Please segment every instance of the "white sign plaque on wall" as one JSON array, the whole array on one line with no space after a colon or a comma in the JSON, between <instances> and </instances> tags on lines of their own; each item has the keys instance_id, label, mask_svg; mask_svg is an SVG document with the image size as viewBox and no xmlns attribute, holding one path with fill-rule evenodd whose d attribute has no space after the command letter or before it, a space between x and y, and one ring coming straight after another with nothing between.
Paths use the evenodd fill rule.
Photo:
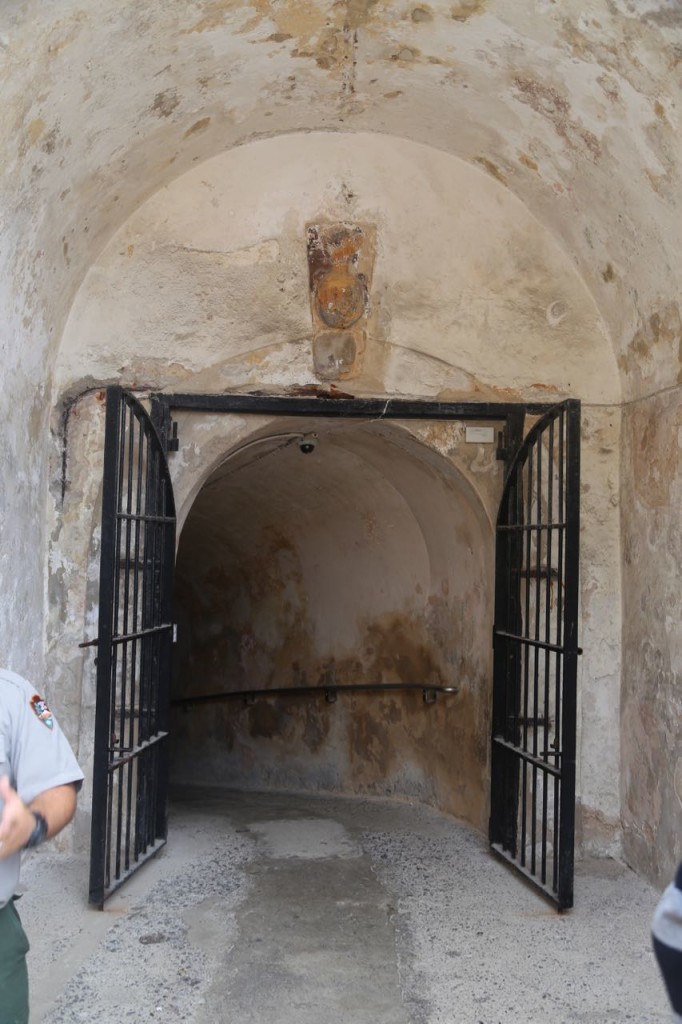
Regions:
<instances>
[{"instance_id":1,"label":"white sign plaque on wall","mask_svg":"<svg viewBox=\"0 0 682 1024\"><path fill-rule=\"evenodd\" d=\"M495 431L494 427L480 426L466 426L465 438L467 443L481 443L492 444L495 440Z\"/></svg>"}]
</instances>

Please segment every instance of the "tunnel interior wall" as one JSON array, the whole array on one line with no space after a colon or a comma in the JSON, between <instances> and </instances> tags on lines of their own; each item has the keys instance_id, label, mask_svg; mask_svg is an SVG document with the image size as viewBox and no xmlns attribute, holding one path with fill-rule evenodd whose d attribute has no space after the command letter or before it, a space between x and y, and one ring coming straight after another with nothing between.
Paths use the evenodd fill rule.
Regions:
<instances>
[{"instance_id":1,"label":"tunnel interior wall","mask_svg":"<svg viewBox=\"0 0 682 1024\"><path fill-rule=\"evenodd\" d=\"M482 507L448 461L398 428L347 427L321 431L315 452L302 456L296 444L273 450L270 439L263 437L263 454L246 463L224 463L199 493L185 521L178 550L176 589L177 648L174 693L181 697L261 688L313 686L320 689L311 695L258 698L250 707L238 699L191 706L173 713L172 780L226 786L397 795L426 801L483 827L487 815L490 645L493 581L491 528ZM335 704L321 696L333 683L456 686L459 692L425 704L421 691L338 693ZM473 445L491 477L501 477L492 452Z\"/></svg>"},{"instance_id":2,"label":"tunnel interior wall","mask_svg":"<svg viewBox=\"0 0 682 1024\"><path fill-rule=\"evenodd\" d=\"M629 405L624 419L623 444L624 482L629 498L623 502L624 644L622 760L622 781L624 844L626 857L663 888L682 857L682 734L679 723L682 710L682 592L679 581L682 558L682 401L678 390L655 395Z\"/></svg>"}]
</instances>

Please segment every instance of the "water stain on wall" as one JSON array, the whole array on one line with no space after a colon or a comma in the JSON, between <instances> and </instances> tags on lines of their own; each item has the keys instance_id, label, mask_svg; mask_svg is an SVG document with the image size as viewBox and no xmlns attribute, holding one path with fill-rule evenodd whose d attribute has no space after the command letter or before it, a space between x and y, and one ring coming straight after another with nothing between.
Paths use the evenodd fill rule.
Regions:
<instances>
[{"instance_id":1,"label":"water stain on wall","mask_svg":"<svg viewBox=\"0 0 682 1024\"><path fill-rule=\"evenodd\" d=\"M572 115L569 101L557 88L528 74L515 74L512 79L512 86L519 100L550 121L557 133L571 149L579 148L586 149L593 159L597 159L601 153L601 145L594 133L587 129Z\"/></svg>"},{"instance_id":2,"label":"water stain on wall","mask_svg":"<svg viewBox=\"0 0 682 1024\"><path fill-rule=\"evenodd\" d=\"M212 31L225 25L229 15L235 8L234 0L206 0L202 6L202 14L200 18L189 26L179 30L179 35L188 35Z\"/></svg>"},{"instance_id":3,"label":"water stain on wall","mask_svg":"<svg viewBox=\"0 0 682 1024\"><path fill-rule=\"evenodd\" d=\"M151 110L158 118L168 118L178 106L180 102L176 89L168 89L155 95Z\"/></svg>"},{"instance_id":4,"label":"water stain on wall","mask_svg":"<svg viewBox=\"0 0 682 1024\"><path fill-rule=\"evenodd\" d=\"M489 699L474 653L459 649L461 690L456 696L441 696L435 705L424 704L421 686L451 684L442 652L424 624L414 617L393 615L368 623L357 656L321 659L316 657L310 637L299 634L291 648L297 651L288 673L278 676L274 685L313 685L323 689L347 683L409 683L418 686L414 691L340 693L331 705L315 694L286 697L257 698L250 706L237 699L210 706L197 706L176 717L176 758L201 760L206 750L211 750L211 776L217 773L227 786L251 777L254 785L286 787L292 778L303 788L333 788L343 792L408 795L427 801L483 827L486 811ZM183 691L188 697L194 688L189 679L200 679L199 690L233 690L240 674L227 666L228 646L215 637L213 653L205 658L197 651ZM459 632L451 621L450 640Z\"/></svg>"},{"instance_id":5,"label":"water stain on wall","mask_svg":"<svg viewBox=\"0 0 682 1024\"><path fill-rule=\"evenodd\" d=\"M639 379L644 379L652 374L658 362L662 360L668 361L671 357L679 362L678 382L682 384L682 315L679 302L671 301L642 318L626 352L619 357L619 366L629 376Z\"/></svg>"},{"instance_id":6,"label":"water stain on wall","mask_svg":"<svg viewBox=\"0 0 682 1024\"><path fill-rule=\"evenodd\" d=\"M453 5L450 9L451 18L456 21L464 22L474 15L482 14L487 6L488 0L459 0L461 1Z\"/></svg>"},{"instance_id":7,"label":"water stain on wall","mask_svg":"<svg viewBox=\"0 0 682 1024\"><path fill-rule=\"evenodd\" d=\"M188 138L206 129L211 124L211 117L207 116L198 120L187 129L183 134L183 138Z\"/></svg>"},{"instance_id":8,"label":"water stain on wall","mask_svg":"<svg viewBox=\"0 0 682 1024\"><path fill-rule=\"evenodd\" d=\"M638 499L647 508L671 508L672 493L679 485L680 447L680 432L682 428L682 408L661 410L648 404L636 409L634 425L634 472L635 486Z\"/></svg>"},{"instance_id":9,"label":"water stain on wall","mask_svg":"<svg viewBox=\"0 0 682 1024\"><path fill-rule=\"evenodd\" d=\"M503 185L507 185L507 179L494 162L483 156L478 156L474 158L476 163L483 167L486 171Z\"/></svg>"},{"instance_id":10,"label":"water stain on wall","mask_svg":"<svg viewBox=\"0 0 682 1024\"><path fill-rule=\"evenodd\" d=\"M395 615L370 623L366 626L363 650L366 678L372 681L387 683L410 683L438 685L445 685L441 660L436 649L424 632L421 622L416 622L410 617Z\"/></svg>"}]
</instances>

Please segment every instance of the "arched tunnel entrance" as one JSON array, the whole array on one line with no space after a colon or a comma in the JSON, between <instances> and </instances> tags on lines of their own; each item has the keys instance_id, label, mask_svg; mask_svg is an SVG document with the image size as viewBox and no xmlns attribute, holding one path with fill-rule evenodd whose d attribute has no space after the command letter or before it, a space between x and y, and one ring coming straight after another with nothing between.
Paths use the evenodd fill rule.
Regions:
<instances>
[{"instance_id":1,"label":"arched tunnel entrance","mask_svg":"<svg viewBox=\"0 0 682 1024\"><path fill-rule=\"evenodd\" d=\"M179 633L174 656L173 700L261 688L316 686L320 694L261 697L250 703L230 698L172 708L171 782L225 787L401 796L426 802L483 828L487 820L494 544L489 512L456 461L455 446L445 453L444 439L464 427L285 418L234 445L200 488L182 527L176 566L175 613ZM418 691L339 693L335 703L325 702L324 689L332 685L410 683L458 688L429 705ZM484 489L499 495L503 473L493 454L479 466ZM299 438L315 434L313 451L302 453Z\"/></svg>"},{"instance_id":2,"label":"arched tunnel entrance","mask_svg":"<svg viewBox=\"0 0 682 1024\"><path fill-rule=\"evenodd\" d=\"M570 400L550 408L352 401L333 410L322 400L176 395L152 399L152 417L131 394L114 387L107 392L103 494L90 901L98 905L167 840L167 781L204 787L400 796L434 805L482 829L487 817L487 740L492 739L491 847L565 908L572 904L575 778L580 403ZM173 679L171 655L174 562L180 645ZM462 425L473 418L507 420L496 448L494 428ZM521 444L526 414L540 415ZM494 672L489 663L494 588ZM171 477L166 450L180 453ZM174 541L177 521L183 525L179 554ZM493 546L490 512L499 506ZM169 408L185 410L185 419L170 419ZM223 416L237 407L257 416Z\"/></svg>"}]
</instances>

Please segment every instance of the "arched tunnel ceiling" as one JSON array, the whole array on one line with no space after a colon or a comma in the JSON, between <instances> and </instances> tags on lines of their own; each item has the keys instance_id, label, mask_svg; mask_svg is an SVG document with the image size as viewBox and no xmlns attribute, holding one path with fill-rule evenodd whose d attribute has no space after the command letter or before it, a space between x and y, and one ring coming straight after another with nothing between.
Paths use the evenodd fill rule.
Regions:
<instances>
[{"instance_id":1,"label":"arched tunnel ceiling","mask_svg":"<svg viewBox=\"0 0 682 1024\"><path fill-rule=\"evenodd\" d=\"M253 548L266 529L276 526L296 536L303 547L314 537L329 535L332 525L337 533L328 542L354 543L359 522L370 539L389 533L394 525L389 517L376 522L376 507L391 508L395 516L412 522L422 541L417 558L423 558L430 574L446 559L437 539L444 529L443 520L452 529L460 504L470 509L486 537L491 529L490 511L461 472L403 428L374 423L361 424L289 417L281 429L268 428L236 446L209 476L192 506L187 521L194 519L193 529L204 533L199 539L210 547L215 541L238 554L242 548ZM303 451L301 445L307 441L311 450ZM406 545L402 558L408 558Z\"/></svg>"},{"instance_id":2,"label":"arched tunnel ceiling","mask_svg":"<svg viewBox=\"0 0 682 1024\"><path fill-rule=\"evenodd\" d=\"M631 392L645 393L676 382L679 371L676 263L679 248L680 148L677 127L682 57L682 13L676 0L476 0L389 4L374 0L267 2L132 0L112 6L99 0L64 0L49 6L36 1L4 3L0 23L2 65L5 238L11 331L26 342L15 355L26 370L41 363L46 341L56 343L77 287L105 241L142 200L200 160L262 136L312 129L387 133L423 142L477 164L506 185L549 227L576 263L609 326Z\"/></svg>"},{"instance_id":3,"label":"arched tunnel ceiling","mask_svg":"<svg viewBox=\"0 0 682 1024\"><path fill-rule=\"evenodd\" d=\"M491 526L480 495L450 462L400 428L374 423L359 425L290 419L280 431L270 429L236 447L206 481L183 524L179 541L177 574L181 592L196 591L201 602L210 601L212 593L225 609L251 604L279 621L285 608L295 632L306 618L320 650L355 650L361 626L390 614L411 614L419 621L434 615L434 606L448 594L454 599L469 587L478 596L489 591ZM300 451L300 438L314 436L315 448L307 454ZM225 610L226 623L233 613Z\"/></svg>"}]
</instances>

